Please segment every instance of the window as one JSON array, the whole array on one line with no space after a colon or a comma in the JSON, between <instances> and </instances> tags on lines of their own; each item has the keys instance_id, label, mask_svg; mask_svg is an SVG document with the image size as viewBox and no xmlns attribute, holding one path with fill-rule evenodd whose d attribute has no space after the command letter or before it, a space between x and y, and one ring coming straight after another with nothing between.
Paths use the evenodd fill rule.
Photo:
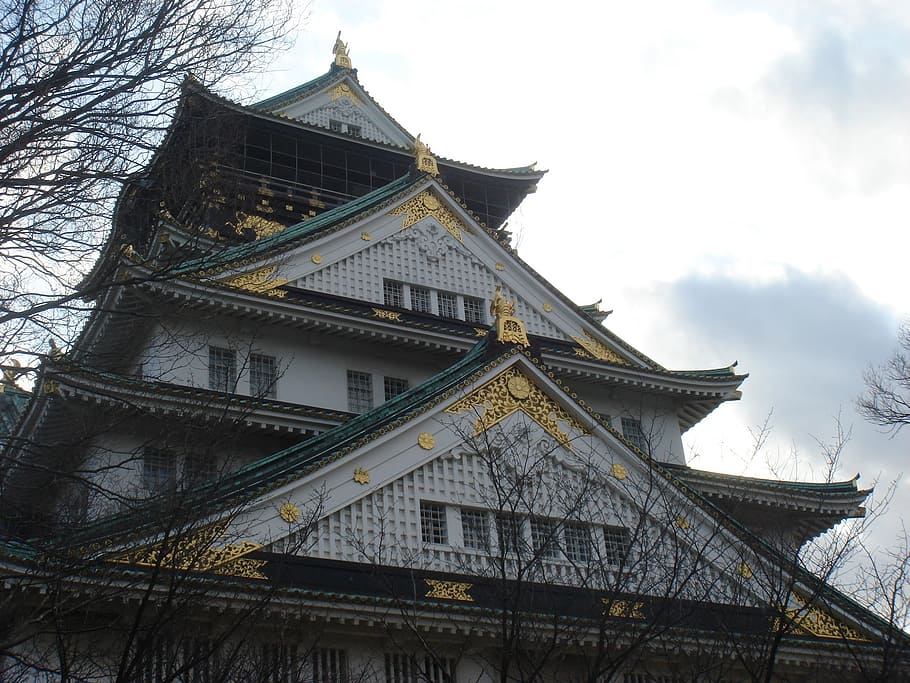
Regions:
<instances>
[{"instance_id":1,"label":"window","mask_svg":"<svg viewBox=\"0 0 910 683\"><path fill-rule=\"evenodd\" d=\"M531 538L534 552L537 557L546 558L552 558L556 556L558 548L556 541L556 524L551 520L540 518L532 518L530 522Z\"/></svg>"},{"instance_id":2,"label":"window","mask_svg":"<svg viewBox=\"0 0 910 683\"><path fill-rule=\"evenodd\" d=\"M483 300L473 297L464 296L464 303L465 321L470 323L479 324L484 324L483 305Z\"/></svg>"},{"instance_id":3,"label":"window","mask_svg":"<svg viewBox=\"0 0 910 683\"><path fill-rule=\"evenodd\" d=\"M566 523L564 530L565 545L565 554L567 559L574 562L587 563L591 560L591 539L589 527L587 525L579 523Z\"/></svg>"},{"instance_id":4,"label":"window","mask_svg":"<svg viewBox=\"0 0 910 683\"><path fill-rule=\"evenodd\" d=\"M329 124L330 130L334 132L342 132L342 122L334 119L330 119Z\"/></svg>"},{"instance_id":5,"label":"window","mask_svg":"<svg viewBox=\"0 0 910 683\"><path fill-rule=\"evenodd\" d=\"M345 650L324 648L317 648L312 651L310 658L310 671L305 672L305 679L314 683L347 683L349 679L348 672L347 655Z\"/></svg>"},{"instance_id":6,"label":"window","mask_svg":"<svg viewBox=\"0 0 910 683\"><path fill-rule=\"evenodd\" d=\"M388 377L384 377L384 391L385 401L388 401L403 393L408 390L409 384L407 379Z\"/></svg>"},{"instance_id":7,"label":"window","mask_svg":"<svg viewBox=\"0 0 910 683\"><path fill-rule=\"evenodd\" d=\"M453 294L445 292L439 292L437 296L438 306L438 311L440 316L454 319L458 317L457 304L457 297Z\"/></svg>"},{"instance_id":8,"label":"window","mask_svg":"<svg viewBox=\"0 0 910 683\"><path fill-rule=\"evenodd\" d=\"M513 513L504 512L497 515L497 533L500 552L505 553L518 553L521 547L523 519Z\"/></svg>"},{"instance_id":9,"label":"window","mask_svg":"<svg viewBox=\"0 0 910 683\"><path fill-rule=\"evenodd\" d=\"M275 357L258 354L251 354L249 358L250 368L250 395L265 398L277 398L277 363Z\"/></svg>"},{"instance_id":10,"label":"window","mask_svg":"<svg viewBox=\"0 0 910 683\"><path fill-rule=\"evenodd\" d=\"M646 453L648 452L648 446L641 424L640 420L632 418L622 417L621 422L623 435L633 446Z\"/></svg>"},{"instance_id":11,"label":"window","mask_svg":"<svg viewBox=\"0 0 910 683\"><path fill-rule=\"evenodd\" d=\"M422 538L424 543L443 544L447 542L446 510L444 505L422 501L420 508Z\"/></svg>"},{"instance_id":12,"label":"window","mask_svg":"<svg viewBox=\"0 0 910 683\"><path fill-rule=\"evenodd\" d=\"M176 483L177 464L175 454L169 450L154 448L145 448L142 453L142 485L148 492L158 493L173 489Z\"/></svg>"},{"instance_id":13,"label":"window","mask_svg":"<svg viewBox=\"0 0 910 683\"><path fill-rule=\"evenodd\" d=\"M488 515L486 511L470 509L461 509L461 521L464 547L469 548L485 550L489 549L489 532Z\"/></svg>"},{"instance_id":14,"label":"window","mask_svg":"<svg viewBox=\"0 0 910 683\"><path fill-rule=\"evenodd\" d=\"M411 309L419 312L431 313L431 303L430 290L422 287L410 286L411 300Z\"/></svg>"},{"instance_id":15,"label":"window","mask_svg":"<svg viewBox=\"0 0 910 683\"><path fill-rule=\"evenodd\" d=\"M373 397L372 378L371 374L357 371L347 370L347 379L348 408L351 412L360 413L365 412L373 408Z\"/></svg>"},{"instance_id":16,"label":"window","mask_svg":"<svg viewBox=\"0 0 910 683\"><path fill-rule=\"evenodd\" d=\"M385 683L452 683L455 679L455 659L449 658L424 656L419 658L415 656L398 653L385 653Z\"/></svg>"},{"instance_id":17,"label":"window","mask_svg":"<svg viewBox=\"0 0 910 683\"><path fill-rule=\"evenodd\" d=\"M234 392L237 376L236 354L232 349L214 346L209 346L209 388L217 391L228 392Z\"/></svg>"},{"instance_id":18,"label":"window","mask_svg":"<svg viewBox=\"0 0 910 683\"><path fill-rule=\"evenodd\" d=\"M346 128L347 128L346 132L350 135L356 137L362 137L362 130L361 126L356 125L352 124L346 124Z\"/></svg>"},{"instance_id":19,"label":"window","mask_svg":"<svg viewBox=\"0 0 910 683\"><path fill-rule=\"evenodd\" d=\"M184 486L190 486L207 482L212 481L217 478L218 470L215 457L212 453L192 453L187 455L184 464L182 481Z\"/></svg>"},{"instance_id":20,"label":"window","mask_svg":"<svg viewBox=\"0 0 910 683\"><path fill-rule=\"evenodd\" d=\"M384 280L383 284L384 304L391 307L403 307L403 285L399 282Z\"/></svg>"},{"instance_id":21,"label":"window","mask_svg":"<svg viewBox=\"0 0 910 683\"><path fill-rule=\"evenodd\" d=\"M605 552L605 559L608 564L621 564L624 560L630 549L629 529L624 527L614 527L608 526L604 528Z\"/></svg>"}]
</instances>

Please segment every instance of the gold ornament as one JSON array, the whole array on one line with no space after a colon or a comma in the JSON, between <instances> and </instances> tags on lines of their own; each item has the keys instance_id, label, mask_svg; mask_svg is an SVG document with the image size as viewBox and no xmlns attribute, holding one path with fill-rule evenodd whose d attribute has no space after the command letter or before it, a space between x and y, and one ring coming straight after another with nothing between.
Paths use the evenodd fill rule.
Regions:
<instances>
[{"instance_id":1,"label":"gold ornament","mask_svg":"<svg viewBox=\"0 0 910 683\"><path fill-rule=\"evenodd\" d=\"M348 99L356 106L360 106L361 103L358 97L348 83L343 82L333 87L331 94L331 101L335 101L343 97Z\"/></svg>"},{"instance_id":2,"label":"gold ornament","mask_svg":"<svg viewBox=\"0 0 910 683\"><path fill-rule=\"evenodd\" d=\"M753 578L753 570L747 562L743 561L738 564L737 570L740 576L747 580Z\"/></svg>"},{"instance_id":3,"label":"gold ornament","mask_svg":"<svg viewBox=\"0 0 910 683\"><path fill-rule=\"evenodd\" d=\"M675 524L678 528L682 530L686 530L690 528L690 524L687 518L681 515L678 515L675 520Z\"/></svg>"},{"instance_id":4,"label":"gold ornament","mask_svg":"<svg viewBox=\"0 0 910 683\"><path fill-rule=\"evenodd\" d=\"M424 143L420 140L419 133L414 142L414 152L418 171L423 171L433 176L438 176L439 173L437 161L431 152L429 146Z\"/></svg>"},{"instance_id":5,"label":"gold ornament","mask_svg":"<svg viewBox=\"0 0 910 683\"><path fill-rule=\"evenodd\" d=\"M868 638L855 629L840 622L831 615L819 607L808 605L808 601L798 594L794 594L794 600L800 605L796 608L784 610L786 615L792 623L794 633L811 635L823 638L832 638L842 640L860 641L869 642ZM774 627L780 628L779 621Z\"/></svg>"},{"instance_id":6,"label":"gold ornament","mask_svg":"<svg viewBox=\"0 0 910 683\"><path fill-rule=\"evenodd\" d=\"M271 278L278 266L268 266L223 280L220 284L257 294L263 294L282 298L286 297L286 292L276 289L288 283L288 280L280 278Z\"/></svg>"},{"instance_id":7,"label":"gold ornament","mask_svg":"<svg viewBox=\"0 0 910 683\"><path fill-rule=\"evenodd\" d=\"M391 211L389 215L404 216L401 229L405 230L427 217L432 217L436 220L454 237L459 241L463 243L463 233L473 234L472 229L461 221L454 213L429 190L426 190Z\"/></svg>"},{"instance_id":8,"label":"gold ornament","mask_svg":"<svg viewBox=\"0 0 910 683\"><path fill-rule=\"evenodd\" d=\"M355 468L353 476L353 481L359 484L364 485L370 483L370 476L369 472L361 468Z\"/></svg>"},{"instance_id":9,"label":"gold ornament","mask_svg":"<svg viewBox=\"0 0 910 683\"><path fill-rule=\"evenodd\" d=\"M430 450L434 448L436 443L433 435L427 432L423 432L418 435L418 443L421 448L425 450Z\"/></svg>"},{"instance_id":10,"label":"gold ornament","mask_svg":"<svg viewBox=\"0 0 910 683\"><path fill-rule=\"evenodd\" d=\"M503 263L499 262L495 263L495 269L498 271L504 271L505 267Z\"/></svg>"},{"instance_id":11,"label":"gold ornament","mask_svg":"<svg viewBox=\"0 0 910 683\"><path fill-rule=\"evenodd\" d=\"M643 602L635 602L624 600L616 600L609 598L602 598L602 602L606 607L606 612L609 616L621 618L643 620L645 617L642 611L644 604Z\"/></svg>"},{"instance_id":12,"label":"gold ornament","mask_svg":"<svg viewBox=\"0 0 910 683\"><path fill-rule=\"evenodd\" d=\"M517 411L521 410L564 446L572 450L569 434L561 428L560 423L564 423L568 428L583 434L587 433L583 426L535 385L515 367L510 367L497 376L452 405L444 411L450 414L461 414L467 412L479 414L475 422L474 431L475 436L489 429ZM527 396L521 400L517 399L510 388L510 383L521 395L527 386Z\"/></svg>"},{"instance_id":13,"label":"gold ornament","mask_svg":"<svg viewBox=\"0 0 910 683\"><path fill-rule=\"evenodd\" d=\"M474 600L468 593L474 584L428 579L424 579L429 588L424 597L461 601L473 602Z\"/></svg>"},{"instance_id":14,"label":"gold ornament","mask_svg":"<svg viewBox=\"0 0 910 683\"><path fill-rule=\"evenodd\" d=\"M394 312L376 308L373 308L374 316L381 319L385 319L394 321L398 322L402 322L400 317L402 313L398 312Z\"/></svg>"},{"instance_id":15,"label":"gold ornament","mask_svg":"<svg viewBox=\"0 0 910 683\"><path fill-rule=\"evenodd\" d=\"M334 55L334 64L339 67L347 69L352 69L352 64L348 50L348 45L341 40L341 31L339 31L332 51Z\"/></svg>"},{"instance_id":16,"label":"gold ornament","mask_svg":"<svg viewBox=\"0 0 910 683\"><path fill-rule=\"evenodd\" d=\"M544 303L543 306L543 311L547 313L552 312L553 308L551 304L549 303Z\"/></svg>"},{"instance_id":17,"label":"gold ornament","mask_svg":"<svg viewBox=\"0 0 910 683\"><path fill-rule=\"evenodd\" d=\"M584 338L573 335L572 339L582 346L590 355L599 360L607 361L619 364L628 365L629 363L590 334L587 330L583 330Z\"/></svg>"},{"instance_id":18,"label":"gold ornament","mask_svg":"<svg viewBox=\"0 0 910 683\"><path fill-rule=\"evenodd\" d=\"M312 263L316 265L320 265L323 261L322 257L318 254L314 254L311 258Z\"/></svg>"},{"instance_id":19,"label":"gold ornament","mask_svg":"<svg viewBox=\"0 0 910 683\"><path fill-rule=\"evenodd\" d=\"M361 233L361 240L364 241L370 241L371 239L371 233L365 231Z\"/></svg>"},{"instance_id":20,"label":"gold ornament","mask_svg":"<svg viewBox=\"0 0 910 683\"><path fill-rule=\"evenodd\" d=\"M613 463L610 472L612 476L618 480L625 480L628 474L627 468L623 465L618 463Z\"/></svg>"},{"instance_id":21,"label":"gold ornament","mask_svg":"<svg viewBox=\"0 0 910 683\"><path fill-rule=\"evenodd\" d=\"M290 502L286 502L279 507L279 515L282 520L290 524L296 522L299 518L300 513L298 507L294 504Z\"/></svg>"}]
</instances>

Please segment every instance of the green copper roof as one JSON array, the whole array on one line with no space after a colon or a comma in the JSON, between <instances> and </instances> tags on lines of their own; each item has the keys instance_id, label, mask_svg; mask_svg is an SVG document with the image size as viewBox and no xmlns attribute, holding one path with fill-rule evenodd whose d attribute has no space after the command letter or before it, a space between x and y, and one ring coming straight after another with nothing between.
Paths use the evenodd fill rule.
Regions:
<instances>
[{"instance_id":1,"label":"green copper roof","mask_svg":"<svg viewBox=\"0 0 910 683\"><path fill-rule=\"evenodd\" d=\"M4 390L0 394L0 439L9 436L15 428L21 415L25 408L28 402L30 397L29 393L15 386L5 384L0 386Z\"/></svg>"},{"instance_id":2,"label":"green copper roof","mask_svg":"<svg viewBox=\"0 0 910 683\"><path fill-rule=\"evenodd\" d=\"M250 105L252 108L259 109L270 110L304 97L311 92L323 88L349 71L333 65L329 71L305 83L283 92Z\"/></svg>"}]
</instances>

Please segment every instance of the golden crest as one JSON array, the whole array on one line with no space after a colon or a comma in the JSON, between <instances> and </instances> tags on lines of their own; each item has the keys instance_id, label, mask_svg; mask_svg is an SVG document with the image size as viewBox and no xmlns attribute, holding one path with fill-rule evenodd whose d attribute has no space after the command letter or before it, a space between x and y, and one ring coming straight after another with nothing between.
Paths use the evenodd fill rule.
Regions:
<instances>
[{"instance_id":1,"label":"golden crest","mask_svg":"<svg viewBox=\"0 0 910 683\"><path fill-rule=\"evenodd\" d=\"M432 450L436 444L435 439L433 435L427 432L423 432L418 435L418 443L421 448L425 450Z\"/></svg>"},{"instance_id":2,"label":"golden crest","mask_svg":"<svg viewBox=\"0 0 910 683\"><path fill-rule=\"evenodd\" d=\"M355 468L353 475L353 481L359 484L364 485L370 483L370 476L369 472L361 468Z\"/></svg>"},{"instance_id":3,"label":"golden crest","mask_svg":"<svg viewBox=\"0 0 910 683\"><path fill-rule=\"evenodd\" d=\"M472 588L473 584L429 579L424 579L429 588L424 597L461 601L466 601L473 602L474 600L467 592Z\"/></svg>"},{"instance_id":4,"label":"golden crest","mask_svg":"<svg viewBox=\"0 0 910 683\"><path fill-rule=\"evenodd\" d=\"M299 518L300 513L298 507L294 504L290 502L286 502L279 507L279 515L282 520L290 524L296 522Z\"/></svg>"}]
</instances>

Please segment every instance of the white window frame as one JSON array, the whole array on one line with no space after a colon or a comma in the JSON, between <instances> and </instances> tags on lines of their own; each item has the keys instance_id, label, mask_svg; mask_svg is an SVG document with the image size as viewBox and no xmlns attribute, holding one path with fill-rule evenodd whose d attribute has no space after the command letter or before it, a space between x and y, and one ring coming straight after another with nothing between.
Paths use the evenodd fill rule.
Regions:
<instances>
[{"instance_id":1,"label":"white window frame","mask_svg":"<svg viewBox=\"0 0 910 683\"><path fill-rule=\"evenodd\" d=\"M372 381L372 375L369 373L349 369L347 372L347 388L348 410L355 413L362 413L371 410L374 406L374 395Z\"/></svg>"}]
</instances>

